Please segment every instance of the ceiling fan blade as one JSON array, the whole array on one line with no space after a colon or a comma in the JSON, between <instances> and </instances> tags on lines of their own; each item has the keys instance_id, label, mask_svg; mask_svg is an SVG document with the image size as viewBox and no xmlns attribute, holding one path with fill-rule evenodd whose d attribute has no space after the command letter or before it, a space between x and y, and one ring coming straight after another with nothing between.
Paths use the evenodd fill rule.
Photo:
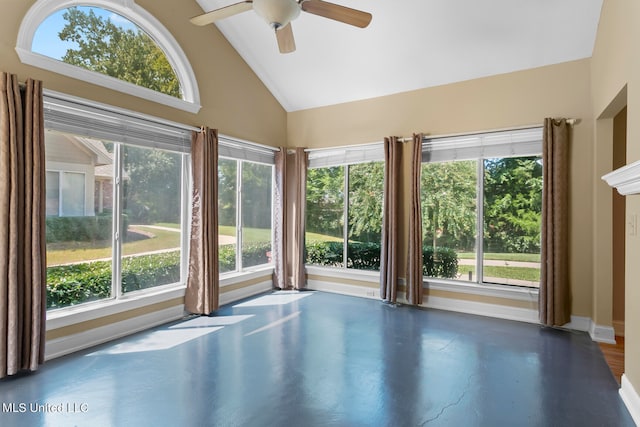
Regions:
<instances>
[{"instance_id":1,"label":"ceiling fan blade","mask_svg":"<svg viewBox=\"0 0 640 427\"><path fill-rule=\"evenodd\" d=\"M306 12L341 22L358 27L363 28L367 27L373 17L370 13L327 2L320 0L304 0L301 4L302 10Z\"/></svg>"},{"instance_id":2,"label":"ceiling fan blade","mask_svg":"<svg viewBox=\"0 0 640 427\"><path fill-rule=\"evenodd\" d=\"M217 9L195 17L190 19L191 23L196 25L203 26L228 17L247 11L253 8L253 0L248 0Z\"/></svg>"},{"instance_id":3,"label":"ceiling fan blade","mask_svg":"<svg viewBox=\"0 0 640 427\"><path fill-rule=\"evenodd\" d=\"M294 52L296 49L291 23L289 23L285 26L275 30L277 40L280 53L284 54Z\"/></svg>"}]
</instances>

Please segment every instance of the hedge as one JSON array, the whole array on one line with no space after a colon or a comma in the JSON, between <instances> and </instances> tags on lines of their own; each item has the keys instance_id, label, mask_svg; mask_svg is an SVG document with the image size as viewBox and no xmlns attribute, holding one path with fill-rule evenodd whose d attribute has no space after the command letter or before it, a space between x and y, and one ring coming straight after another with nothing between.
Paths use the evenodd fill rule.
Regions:
<instances>
[{"instance_id":1,"label":"hedge","mask_svg":"<svg viewBox=\"0 0 640 427\"><path fill-rule=\"evenodd\" d=\"M112 213L92 216L84 216L62 217L50 216L46 218L46 242L50 243L76 241L97 241L110 239L113 233L112 226ZM128 216L123 214L122 217L122 224L123 230L128 230Z\"/></svg>"},{"instance_id":2,"label":"hedge","mask_svg":"<svg viewBox=\"0 0 640 427\"><path fill-rule=\"evenodd\" d=\"M423 249L423 275L429 277L456 278L458 265L457 253L452 249L444 247L436 248L435 256L433 247L426 245ZM370 270L380 270L380 243L365 243L353 242L348 244L347 259L347 268ZM343 266L343 242L315 242L306 244L306 263L314 265L331 266Z\"/></svg>"},{"instance_id":3,"label":"hedge","mask_svg":"<svg viewBox=\"0 0 640 427\"><path fill-rule=\"evenodd\" d=\"M271 242L252 242L250 243L245 243L242 248L242 262L244 267L259 265L268 263L272 260L270 259L271 247ZM236 244L228 244L219 246L219 261L220 273L232 271L236 270Z\"/></svg>"},{"instance_id":4,"label":"hedge","mask_svg":"<svg viewBox=\"0 0 640 427\"><path fill-rule=\"evenodd\" d=\"M86 263L49 267L47 271L47 308L58 308L110 297L111 293L112 271L110 261L96 261ZM173 251L164 253L129 257L123 259L122 266L122 286L123 292L127 292L180 281L180 251Z\"/></svg>"}]
</instances>

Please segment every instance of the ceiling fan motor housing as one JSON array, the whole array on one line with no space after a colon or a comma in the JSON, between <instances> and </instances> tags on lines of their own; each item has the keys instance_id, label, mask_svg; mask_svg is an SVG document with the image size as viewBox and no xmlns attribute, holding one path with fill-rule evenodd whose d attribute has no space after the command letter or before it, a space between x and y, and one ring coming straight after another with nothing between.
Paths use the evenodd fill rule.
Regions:
<instances>
[{"instance_id":1,"label":"ceiling fan motor housing","mask_svg":"<svg viewBox=\"0 0 640 427\"><path fill-rule=\"evenodd\" d=\"M300 6L296 0L253 0L253 10L271 26L276 29L283 27L296 18L300 12Z\"/></svg>"}]
</instances>

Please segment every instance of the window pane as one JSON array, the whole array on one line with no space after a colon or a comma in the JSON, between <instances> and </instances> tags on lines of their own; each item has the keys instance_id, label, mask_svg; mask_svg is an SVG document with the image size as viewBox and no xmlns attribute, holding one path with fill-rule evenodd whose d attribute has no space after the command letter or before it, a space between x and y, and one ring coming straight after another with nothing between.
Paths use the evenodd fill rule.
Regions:
<instances>
[{"instance_id":1,"label":"window pane","mask_svg":"<svg viewBox=\"0 0 640 427\"><path fill-rule=\"evenodd\" d=\"M448 278L456 278L460 280L477 281L475 269L476 261L476 224L477 216L476 205L477 161L459 161L458 162L426 163L422 164L421 189L423 240L423 271L425 276Z\"/></svg>"},{"instance_id":2,"label":"window pane","mask_svg":"<svg viewBox=\"0 0 640 427\"><path fill-rule=\"evenodd\" d=\"M236 216L237 194L237 161L228 159L220 158L218 164L218 172L219 192L218 196L219 234L219 267L220 273L222 273L236 270Z\"/></svg>"},{"instance_id":3,"label":"window pane","mask_svg":"<svg viewBox=\"0 0 640 427\"><path fill-rule=\"evenodd\" d=\"M45 137L46 169L63 170L63 172L47 172L47 187L46 212L51 215L46 218L47 284L47 308L58 308L110 297L112 285L112 214L95 216L93 211L94 201L85 204L85 194L93 194L93 190L85 193L86 188L93 188L97 168L112 164L112 156L106 149L102 142L46 130ZM57 216L60 198L62 198L63 215L80 215L78 216ZM82 173L64 172L66 170L82 170L87 171ZM102 178L112 182L113 175Z\"/></svg>"},{"instance_id":4,"label":"window pane","mask_svg":"<svg viewBox=\"0 0 640 427\"><path fill-rule=\"evenodd\" d=\"M542 167L540 157L522 157L520 158L506 158L488 159L484 161L484 239L483 282L538 287L540 278L540 252L542 189Z\"/></svg>"},{"instance_id":5,"label":"window pane","mask_svg":"<svg viewBox=\"0 0 640 427\"><path fill-rule=\"evenodd\" d=\"M168 284L180 282L181 197L182 155L155 149L123 146L122 151L123 164L121 233L122 239L122 292L128 292Z\"/></svg>"},{"instance_id":6,"label":"window pane","mask_svg":"<svg viewBox=\"0 0 640 427\"><path fill-rule=\"evenodd\" d=\"M62 204L62 216L83 216L85 213L85 175L80 173L63 172L62 175L62 186L61 190Z\"/></svg>"},{"instance_id":7,"label":"window pane","mask_svg":"<svg viewBox=\"0 0 640 427\"><path fill-rule=\"evenodd\" d=\"M349 176L349 208L348 212L349 222L348 261L347 267L351 268L371 270L380 270L380 245L381 239L383 191L384 175L384 162L372 162L348 166Z\"/></svg>"},{"instance_id":8,"label":"window pane","mask_svg":"<svg viewBox=\"0 0 640 427\"><path fill-rule=\"evenodd\" d=\"M35 32L32 47L32 51L72 65L109 76L175 97L181 98L179 81L165 54L147 34L129 20L108 10L90 6L78 6L59 11L49 16Z\"/></svg>"},{"instance_id":9,"label":"window pane","mask_svg":"<svg viewBox=\"0 0 640 427\"><path fill-rule=\"evenodd\" d=\"M59 172L54 172L46 171L46 216L60 216L59 205L60 189L59 176L60 176Z\"/></svg>"},{"instance_id":10,"label":"window pane","mask_svg":"<svg viewBox=\"0 0 640 427\"><path fill-rule=\"evenodd\" d=\"M271 262L271 245L272 179L273 166L254 163L244 161L242 165L242 191L241 195L242 201L242 264L243 268L264 264Z\"/></svg>"},{"instance_id":11,"label":"window pane","mask_svg":"<svg viewBox=\"0 0 640 427\"><path fill-rule=\"evenodd\" d=\"M344 218L344 167L337 166L325 168L309 169L307 180L306 223L306 262L310 264L340 267L344 266L343 246L344 238L343 234Z\"/></svg>"}]
</instances>

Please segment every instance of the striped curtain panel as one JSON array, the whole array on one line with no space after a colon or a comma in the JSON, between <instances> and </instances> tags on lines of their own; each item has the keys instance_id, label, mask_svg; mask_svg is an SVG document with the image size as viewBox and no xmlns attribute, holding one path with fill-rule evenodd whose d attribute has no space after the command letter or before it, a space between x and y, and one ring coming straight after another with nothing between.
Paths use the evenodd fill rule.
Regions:
<instances>
[{"instance_id":1,"label":"striped curtain panel","mask_svg":"<svg viewBox=\"0 0 640 427\"><path fill-rule=\"evenodd\" d=\"M568 220L569 142L570 126L565 119L559 120L548 118L544 120L543 153L543 200L541 248L541 271L539 297L539 313L541 323L548 326L560 326L571 321L571 299L568 275Z\"/></svg>"},{"instance_id":2,"label":"striped curtain panel","mask_svg":"<svg viewBox=\"0 0 640 427\"><path fill-rule=\"evenodd\" d=\"M0 314L0 379L23 371L35 371L44 360L46 308L45 173L44 128L42 82L28 79L23 89L19 84L16 76L1 72L0 111Z\"/></svg>"},{"instance_id":3,"label":"striped curtain panel","mask_svg":"<svg viewBox=\"0 0 640 427\"><path fill-rule=\"evenodd\" d=\"M207 315L219 308L218 219L218 135L217 130L205 128L201 132L192 132L192 148L191 152L193 183L192 212L190 240L190 249L187 286L185 296L185 310L195 314Z\"/></svg>"},{"instance_id":4,"label":"striped curtain panel","mask_svg":"<svg viewBox=\"0 0 640 427\"><path fill-rule=\"evenodd\" d=\"M389 137L384 139L385 166L384 177L383 211L380 262L380 296L383 301L390 303L396 303L397 299L398 265L398 225L400 216L399 212L401 164L401 143L397 137Z\"/></svg>"},{"instance_id":5,"label":"striped curtain panel","mask_svg":"<svg viewBox=\"0 0 640 427\"><path fill-rule=\"evenodd\" d=\"M414 134L409 146L411 159L409 190L410 206L408 225L409 230L407 254L407 270L406 275L407 299L410 304L418 305L422 304L423 298L423 281L422 234L421 187L420 189L421 173L421 166L422 146L423 134Z\"/></svg>"}]
</instances>

